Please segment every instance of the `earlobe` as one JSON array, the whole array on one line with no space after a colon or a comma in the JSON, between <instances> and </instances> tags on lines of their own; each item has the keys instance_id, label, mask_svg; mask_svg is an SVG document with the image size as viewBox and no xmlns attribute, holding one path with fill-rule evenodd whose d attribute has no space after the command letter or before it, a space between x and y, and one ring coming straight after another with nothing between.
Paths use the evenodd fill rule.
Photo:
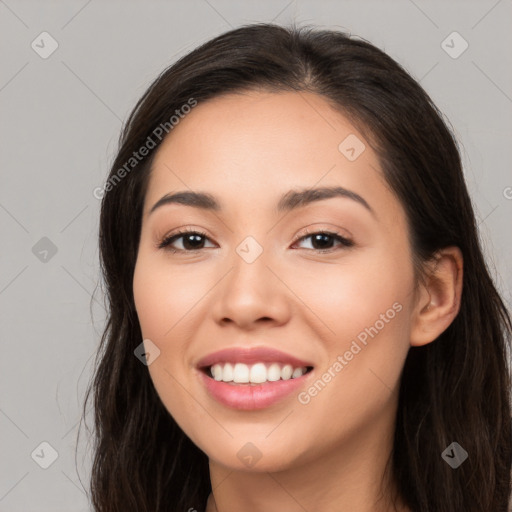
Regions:
<instances>
[{"instance_id":1,"label":"earlobe","mask_svg":"<svg viewBox=\"0 0 512 512\"><path fill-rule=\"evenodd\" d=\"M462 292L463 274L463 258L459 247L452 246L439 250L428 266L424 281L420 286L420 292L417 299L411 324L410 345L415 346L422 346L433 341L447 329L459 312Z\"/></svg>"}]
</instances>

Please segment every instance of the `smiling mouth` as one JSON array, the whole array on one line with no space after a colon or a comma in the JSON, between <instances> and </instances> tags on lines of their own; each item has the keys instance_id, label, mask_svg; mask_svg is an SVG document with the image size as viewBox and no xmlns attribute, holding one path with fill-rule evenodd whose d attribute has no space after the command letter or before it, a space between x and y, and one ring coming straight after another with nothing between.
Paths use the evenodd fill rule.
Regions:
<instances>
[{"instance_id":1,"label":"smiling mouth","mask_svg":"<svg viewBox=\"0 0 512 512\"><path fill-rule=\"evenodd\" d=\"M280 381L291 380L298 378L312 371L313 367L311 366L294 367L290 364L276 363L265 363L261 362L249 365L242 363L218 363L211 366L205 366L200 369L206 376L218 382L222 382L236 386L252 386Z\"/></svg>"}]
</instances>

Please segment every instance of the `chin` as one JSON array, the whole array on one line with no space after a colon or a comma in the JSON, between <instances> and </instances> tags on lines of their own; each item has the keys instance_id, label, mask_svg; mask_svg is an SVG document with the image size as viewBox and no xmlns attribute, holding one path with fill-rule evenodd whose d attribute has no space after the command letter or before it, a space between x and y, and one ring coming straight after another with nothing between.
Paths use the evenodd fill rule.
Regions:
<instances>
[{"instance_id":1,"label":"chin","mask_svg":"<svg viewBox=\"0 0 512 512\"><path fill-rule=\"evenodd\" d=\"M286 470L292 467L296 466L298 454L294 454L293 447L297 444L291 443L289 447L280 443L259 442L257 435L255 441L250 441L248 436L244 438L247 440L241 441L239 437L231 440L230 444L221 446L216 444L215 449L204 450L208 456L211 462L218 464L235 471L260 472L277 472Z\"/></svg>"}]
</instances>

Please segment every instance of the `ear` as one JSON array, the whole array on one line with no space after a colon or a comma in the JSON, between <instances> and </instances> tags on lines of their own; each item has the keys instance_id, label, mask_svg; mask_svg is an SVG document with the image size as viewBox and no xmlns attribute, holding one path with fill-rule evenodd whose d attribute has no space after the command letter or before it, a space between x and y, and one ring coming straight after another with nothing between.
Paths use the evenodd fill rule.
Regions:
<instances>
[{"instance_id":1,"label":"ear","mask_svg":"<svg viewBox=\"0 0 512 512\"><path fill-rule=\"evenodd\" d=\"M459 247L447 247L438 251L427 265L427 272L424 281L420 283L412 319L411 327L410 342L412 346L422 346L433 341L446 330L459 312L462 291L463 275L463 258Z\"/></svg>"}]
</instances>

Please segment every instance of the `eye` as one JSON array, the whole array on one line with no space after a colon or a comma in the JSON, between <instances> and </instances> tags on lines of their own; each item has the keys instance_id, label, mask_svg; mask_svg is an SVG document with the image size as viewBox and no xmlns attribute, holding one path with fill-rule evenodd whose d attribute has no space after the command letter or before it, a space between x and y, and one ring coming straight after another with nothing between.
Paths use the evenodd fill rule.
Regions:
<instances>
[{"instance_id":1,"label":"eye","mask_svg":"<svg viewBox=\"0 0 512 512\"><path fill-rule=\"evenodd\" d=\"M331 247L333 241L337 241L343 247L353 247L354 242L344 237L339 233L326 231L310 232L306 231L306 235L302 234L296 241L295 243L305 240L311 239L313 245L312 250L316 250L316 252L325 253L332 252L337 249Z\"/></svg>"},{"instance_id":2,"label":"eye","mask_svg":"<svg viewBox=\"0 0 512 512\"><path fill-rule=\"evenodd\" d=\"M165 237L156 245L160 249L164 249L173 253L182 252L187 252L192 253L197 252L204 248L203 244L208 238L204 232L191 229L186 229ZM294 245L304 240L311 239L313 245L312 250L321 253L326 253L333 252L336 248L331 247L333 242L338 242L341 247L352 247L354 242L335 232L324 231L310 232L306 231L306 235L302 234L299 238L295 240ZM178 239L182 239L182 248L177 248L172 246Z\"/></svg>"},{"instance_id":3,"label":"eye","mask_svg":"<svg viewBox=\"0 0 512 512\"><path fill-rule=\"evenodd\" d=\"M196 252L203 248L202 246L204 242L201 238L207 238L206 233L196 230L186 229L168 236L167 236L158 244L158 248L167 250L174 253L179 252ZM182 248L176 248L171 245L181 238L182 240Z\"/></svg>"}]
</instances>

